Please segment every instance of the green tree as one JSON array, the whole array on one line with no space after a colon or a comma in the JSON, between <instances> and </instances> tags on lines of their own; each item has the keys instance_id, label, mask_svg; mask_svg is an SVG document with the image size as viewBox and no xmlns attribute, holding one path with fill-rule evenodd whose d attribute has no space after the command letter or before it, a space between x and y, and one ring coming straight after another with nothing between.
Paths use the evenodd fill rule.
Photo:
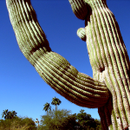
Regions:
<instances>
[{"instance_id":1,"label":"green tree","mask_svg":"<svg viewBox=\"0 0 130 130\"><path fill-rule=\"evenodd\" d=\"M52 99L52 100L51 104L54 105L55 105L55 110L57 110L57 105L60 105L61 103L60 99L59 99L55 97Z\"/></svg>"},{"instance_id":2,"label":"green tree","mask_svg":"<svg viewBox=\"0 0 130 130\"><path fill-rule=\"evenodd\" d=\"M64 110L65 109L60 110L56 110L52 109L54 110L48 112L48 113L45 114L47 115L43 115L41 120L41 124L38 129L39 130L53 130L51 129L56 130L102 130L101 126L101 122L99 120L92 118L90 114L88 114L82 110L81 109L80 113L76 114L70 114L70 111Z\"/></svg>"},{"instance_id":3,"label":"green tree","mask_svg":"<svg viewBox=\"0 0 130 130\"><path fill-rule=\"evenodd\" d=\"M70 111L62 109L63 110L54 110L50 111L45 115L42 116L41 123L41 127L40 125L39 129L50 130L75 130L75 125L77 124L76 121L76 117L75 115L71 115L70 112Z\"/></svg>"},{"instance_id":4,"label":"green tree","mask_svg":"<svg viewBox=\"0 0 130 130\"><path fill-rule=\"evenodd\" d=\"M27 125L28 127L28 129L26 130L36 130L36 125L32 118L24 117L26 118L22 118L21 121L21 125L24 125L22 126ZM20 122L19 121L19 123L20 123Z\"/></svg>"},{"instance_id":5,"label":"green tree","mask_svg":"<svg viewBox=\"0 0 130 130\"><path fill-rule=\"evenodd\" d=\"M90 114L88 114L83 110L81 108L80 113L79 112L76 116L76 118L80 127L80 129L85 130L91 130L89 129L97 130L101 130L101 124L99 120L92 118Z\"/></svg>"},{"instance_id":6,"label":"green tree","mask_svg":"<svg viewBox=\"0 0 130 130\"><path fill-rule=\"evenodd\" d=\"M44 105L43 111L44 109L47 113L50 109L51 111L51 107L49 103L47 103L45 104Z\"/></svg>"},{"instance_id":7,"label":"green tree","mask_svg":"<svg viewBox=\"0 0 130 130\"><path fill-rule=\"evenodd\" d=\"M2 118L7 119L12 119L16 117L17 116L17 112L13 111L8 111L8 109L4 110L3 109Z\"/></svg>"},{"instance_id":8,"label":"green tree","mask_svg":"<svg viewBox=\"0 0 130 130\"><path fill-rule=\"evenodd\" d=\"M97 119L94 119L96 123L96 130L102 130L101 121Z\"/></svg>"},{"instance_id":9,"label":"green tree","mask_svg":"<svg viewBox=\"0 0 130 130\"><path fill-rule=\"evenodd\" d=\"M14 117L16 118L10 119L0 120L0 130L36 130L37 128L35 123L32 119L27 117L23 118L19 117Z\"/></svg>"}]
</instances>

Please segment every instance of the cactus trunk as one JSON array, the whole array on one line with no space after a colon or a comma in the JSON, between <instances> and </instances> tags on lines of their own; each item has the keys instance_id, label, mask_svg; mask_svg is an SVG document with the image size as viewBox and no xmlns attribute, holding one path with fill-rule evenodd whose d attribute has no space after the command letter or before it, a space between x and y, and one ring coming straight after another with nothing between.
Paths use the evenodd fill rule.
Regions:
<instances>
[{"instance_id":1,"label":"cactus trunk","mask_svg":"<svg viewBox=\"0 0 130 130\"><path fill-rule=\"evenodd\" d=\"M130 129L130 77L129 58L117 23L114 16L107 6L105 0L81 0L77 2L74 0L70 0L70 3L74 12L77 17L81 19L85 19L85 29L81 29L77 32L81 38L81 39L86 40L90 61L93 71L93 78L89 77L89 76L79 72L64 58L58 54L52 51L50 47L47 39L37 20L36 14L31 4L30 0L6 0L6 2L9 13L10 20L14 30L17 40L20 49L24 55L35 68L41 77L56 91L70 101L80 106L92 108L98 108L99 113L101 120L103 130L117 130ZM87 13L82 14L84 11Z\"/></svg>"},{"instance_id":2,"label":"cactus trunk","mask_svg":"<svg viewBox=\"0 0 130 130\"><path fill-rule=\"evenodd\" d=\"M104 130L110 129L113 130L117 130L115 129L121 130L130 128L130 76L130 71L129 60L125 45L124 44L119 28L114 16L111 11L110 11L106 5L106 3L101 1L102 0L96 0L96 2L91 0L89 4L91 8L91 12L92 11L89 17L86 21L86 27L85 29L86 31L88 53L89 52L90 61L93 71L93 75L94 79L105 82L107 86L111 93L112 98L110 98L108 103L102 107L98 108L99 113L101 118L102 124Z\"/></svg>"}]
</instances>

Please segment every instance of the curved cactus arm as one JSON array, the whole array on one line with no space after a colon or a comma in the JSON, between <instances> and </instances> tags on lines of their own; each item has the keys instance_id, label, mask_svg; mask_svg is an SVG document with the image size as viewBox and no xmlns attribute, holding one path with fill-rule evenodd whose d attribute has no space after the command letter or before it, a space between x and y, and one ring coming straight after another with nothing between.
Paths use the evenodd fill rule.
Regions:
<instances>
[{"instance_id":1,"label":"curved cactus arm","mask_svg":"<svg viewBox=\"0 0 130 130\"><path fill-rule=\"evenodd\" d=\"M60 94L70 101L80 106L92 108L95 108L103 106L108 100L109 96L109 92L105 84L102 82L97 81L86 75L79 72L72 66L70 64L67 60L58 54L52 51L47 40L45 35L38 22L36 16L36 14L31 4L30 0L6 0L6 2L9 13L10 20L14 30L17 40L20 49L24 55L35 68L41 77L55 90Z\"/></svg>"}]
</instances>

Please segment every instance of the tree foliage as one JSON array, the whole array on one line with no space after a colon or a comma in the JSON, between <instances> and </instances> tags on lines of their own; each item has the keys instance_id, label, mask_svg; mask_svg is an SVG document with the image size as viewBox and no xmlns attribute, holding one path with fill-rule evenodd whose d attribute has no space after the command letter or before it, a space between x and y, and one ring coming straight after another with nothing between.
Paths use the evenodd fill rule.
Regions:
<instances>
[{"instance_id":1,"label":"tree foliage","mask_svg":"<svg viewBox=\"0 0 130 130\"><path fill-rule=\"evenodd\" d=\"M76 117L78 124L79 122L80 129L85 130L91 130L89 129L94 130L101 130L101 125L99 120L92 118L90 114L88 114L83 110L81 108L80 113L77 114Z\"/></svg>"},{"instance_id":2,"label":"tree foliage","mask_svg":"<svg viewBox=\"0 0 130 130\"><path fill-rule=\"evenodd\" d=\"M43 129L44 127L44 130L70 130L71 127L71 130L74 130L74 126L76 125L75 119L76 120L75 116L71 116L70 111L62 109L63 110L54 110L50 111L45 115L42 116L41 124L41 128L38 129Z\"/></svg>"},{"instance_id":3,"label":"tree foliage","mask_svg":"<svg viewBox=\"0 0 130 130\"><path fill-rule=\"evenodd\" d=\"M53 130L51 129L56 130L101 130L101 124L99 120L95 119L92 118L90 114L88 114L83 110L81 108L80 113L76 114L71 114L70 111L62 109L63 110L57 110L57 108L52 110L50 109L48 108L51 107L49 103L46 103L44 106L43 110L47 111L47 113L46 114L42 116L41 123L41 125L39 125L38 130ZM55 96L52 100L51 104L56 106L59 105L60 105L61 101L57 98ZM49 111L47 110L49 109Z\"/></svg>"},{"instance_id":4,"label":"tree foliage","mask_svg":"<svg viewBox=\"0 0 130 130\"><path fill-rule=\"evenodd\" d=\"M16 117L17 117L17 112L13 111L8 111L8 109L4 110L3 109L2 118L7 119L12 119Z\"/></svg>"},{"instance_id":5,"label":"tree foliage","mask_svg":"<svg viewBox=\"0 0 130 130\"><path fill-rule=\"evenodd\" d=\"M0 130L36 130L37 128L35 123L32 119L27 117L23 118L19 117L17 117L13 119L8 119L2 120L4 119L0 120Z\"/></svg>"},{"instance_id":6,"label":"tree foliage","mask_svg":"<svg viewBox=\"0 0 130 130\"><path fill-rule=\"evenodd\" d=\"M63 109L61 110L55 110L49 111L49 112L42 116L41 124L39 128L37 129L40 130L101 130L101 124L99 120L95 119L92 118L90 114L88 114L82 110L81 109L80 113L76 114L71 114L70 111L68 111Z\"/></svg>"},{"instance_id":7,"label":"tree foliage","mask_svg":"<svg viewBox=\"0 0 130 130\"><path fill-rule=\"evenodd\" d=\"M51 109L50 103L47 102L44 106L43 110L47 111L48 113L48 110L52 110Z\"/></svg>"},{"instance_id":8,"label":"tree foliage","mask_svg":"<svg viewBox=\"0 0 130 130\"><path fill-rule=\"evenodd\" d=\"M55 110L57 110L57 105L60 105L61 103L60 99L59 99L55 97L52 99L52 100L51 104L54 105L55 105Z\"/></svg>"},{"instance_id":9,"label":"tree foliage","mask_svg":"<svg viewBox=\"0 0 130 130\"><path fill-rule=\"evenodd\" d=\"M1 119L0 122L0 130L36 130L37 128L35 122L31 119L33 118L23 117L25 118L19 117L17 116L17 112L13 111L8 111L8 109L4 110L2 114L2 118L3 118L5 119Z\"/></svg>"}]
</instances>

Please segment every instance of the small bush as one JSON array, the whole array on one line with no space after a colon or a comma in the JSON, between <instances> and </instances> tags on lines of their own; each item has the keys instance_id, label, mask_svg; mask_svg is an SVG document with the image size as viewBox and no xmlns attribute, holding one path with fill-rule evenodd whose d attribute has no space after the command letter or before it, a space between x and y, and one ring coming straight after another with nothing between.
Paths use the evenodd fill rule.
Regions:
<instances>
[{"instance_id":1,"label":"small bush","mask_svg":"<svg viewBox=\"0 0 130 130\"><path fill-rule=\"evenodd\" d=\"M24 118L17 117L13 119L10 119L0 120L0 130L36 130L37 128L35 122L30 118L26 118L28 117Z\"/></svg>"}]
</instances>

